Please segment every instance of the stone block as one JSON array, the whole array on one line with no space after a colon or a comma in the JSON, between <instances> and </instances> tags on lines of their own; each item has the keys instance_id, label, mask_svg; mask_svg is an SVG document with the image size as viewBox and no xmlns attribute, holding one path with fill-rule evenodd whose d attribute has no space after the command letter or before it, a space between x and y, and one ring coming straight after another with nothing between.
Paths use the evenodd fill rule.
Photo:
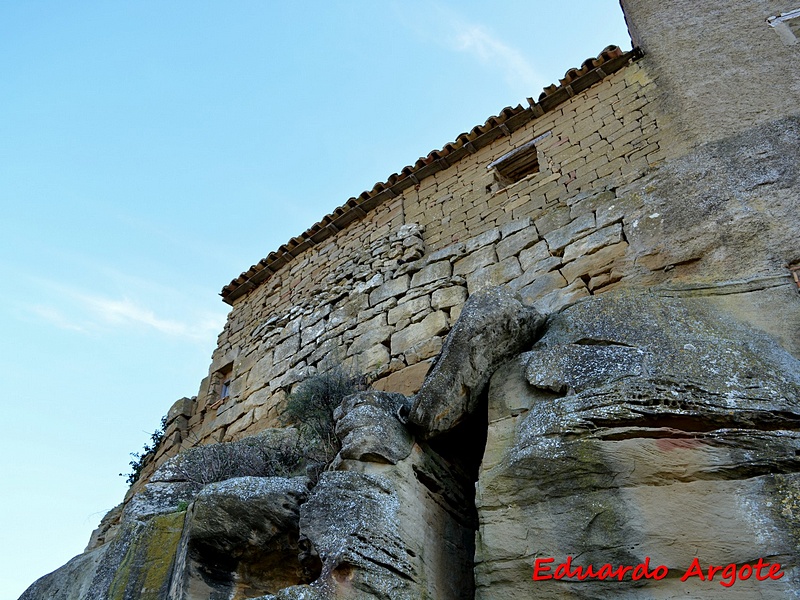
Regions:
<instances>
[{"instance_id":1,"label":"stone block","mask_svg":"<svg viewBox=\"0 0 800 600\"><path fill-rule=\"evenodd\" d=\"M387 377L378 380L373 383L373 388L383 391L396 392L408 396L415 394L421 387L431 366L432 362L424 361L393 373Z\"/></svg>"},{"instance_id":2,"label":"stone block","mask_svg":"<svg viewBox=\"0 0 800 600\"><path fill-rule=\"evenodd\" d=\"M335 356L343 347L345 343L342 336L333 336L315 345L312 352L307 359L310 364L318 364L329 356Z\"/></svg>"},{"instance_id":3,"label":"stone block","mask_svg":"<svg viewBox=\"0 0 800 600\"><path fill-rule=\"evenodd\" d=\"M317 323L322 319L330 314L331 310L330 304L324 304L309 314L304 316L301 321L301 330L314 326Z\"/></svg>"},{"instance_id":4,"label":"stone block","mask_svg":"<svg viewBox=\"0 0 800 600\"><path fill-rule=\"evenodd\" d=\"M521 275L522 273L518 259L513 255L499 263L480 268L467 276L467 282L468 290L470 295L482 289L504 284Z\"/></svg>"},{"instance_id":5,"label":"stone block","mask_svg":"<svg viewBox=\"0 0 800 600\"><path fill-rule=\"evenodd\" d=\"M501 226L500 231L503 240L512 234L532 226L533 222L530 216L522 219L511 221Z\"/></svg>"},{"instance_id":6,"label":"stone block","mask_svg":"<svg viewBox=\"0 0 800 600\"><path fill-rule=\"evenodd\" d=\"M466 275L480 268L497 262L496 253L493 246L486 246L457 261L454 266L454 275Z\"/></svg>"},{"instance_id":7,"label":"stone block","mask_svg":"<svg viewBox=\"0 0 800 600\"><path fill-rule=\"evenodd\" d=\"M367 294L382 284L384 280L382 273L376 273L364 281L357 282L352 291L357 294Z\"/></svg>"},{"instance_id":8,"label":"stone block","mask_svg":"<svg viewBox=\"0 0 800 600\"><path fill-rule=\"evenodd\" d=\"M324 331L326 327L326 321L323 320L319 320L312 325L301 329L301 344L305 346L316 341Z\"/></svg>"},{"instance_id":9,"label":"stone block","mask_svg":"<svg viewBox=\"0 0 800 600\"><path fill-rule=\"evenodd\" d=\"M562 227L545 234L544 237L551 251L557 250L566 246L588 232L595 228L595 218L594 214L590 213L581 216Z\"/></svg>"},{"instance_id":10,"label":"stone block","mask_svg":"<svg viewBox=\"0 0 800 600\"><path fill-rule=\"evenodd\" d=\"M384 311L373 314L372 317L365 313L361 313L358 325L349 333L351 337L355 337L360 336L374 329L387 325L387 315ZM349 337L345 334L345 338Z\"/></svg>"},{"instance_id":11,"label":"stone block","mask_svg":"<svg viewBox=\"0 0 800 600\"><path fill-rule=\"evenodd\" d=\"M533 305L538 299L555 290L566 287L567 282L563 276L557 271L551 271L538 277L530 284L519 289L519 294L523 302L527 305Z\"/></svg>"},{"instance_id":12,"label":"stone block","mask_svg":"<svg viewBox=\"0 0 800 600\"><path fill-rule=\"evenodd\" d=\"M607 190L599 193L593 192L587 192L575 195L569 202L571 209L571 218L574 219L583 214L594 212L599 208L606 206L614 202L616 196L614 192ZM607 157L603 164L607 162Z\"/></svg>"},{"instance_id":13,"label":"stone block","mask_svg":"<svg viewBox=\"0 0 800 600\"><path fill-rule=\"evenodd\" d=\"M529 269L523 271L521 275L508 282L509 287L513 290L516 291L532 283L538 278L547 273L556 269L561 266L561 258L551 256L531 265Z\"/></svg>"},{"instance_id":14,"label":"stone block","mask_svg":"<svg viewBox=\"0 0 800 600\"><path fill-rule=\"evenodd\" d=\"M442 336L435 336L425 341L421 342L408 350L403 354L408 365L415 364L424 360L435 356L439 354L442 348L443 340Z\"/></svg>"},{"instance_id":15,"label":"stone block","mask_svg":"<svg viewBox=\"0 0 800 600\"><path fill-rule=\"evenodd\" d=\"M621 277L618 275L610 272L605 272L591 278L587 285L588 289L593 292L596 290L609 284L618 281Z\"/></svg>"},{"instance_id":16,"label":"stone block","mask_svg":"<svg viewBox=\"0 0 800 600\"><path fill-rule=\"evenodd\" d=\"M343 304L332 311L328 320L328 324L332 328L339 326L356 317L365 309L369 307L369 299L367 294L354 294L349 296Z\"/></svg>"},{"instance_id":17,"label":"stone block","mask_svg":"<svg viewBox=\"0 0 800 600\"><path fill-rule=\"evenodd\" d=\"M450 322L451 326L457 321L461 314L464 305L457 305L450 308Z\"/></svg>"},{"instance_id":18,"label":"stone block","mask_svg":"<svg viewBox=\"0 0 800 600\"><path fill-rule=\"evenodd\" d=\"M395 330L394 326L386 325L379 325L366 330L358 336L354 338L353 342L349 348L347 354L351 356L362 352L368 348L382 343L388 341Z\"/></svg>"},{"instance_id":19,"label":"stone block","mask_svg":"<svg viewBox=\"0 0 800 600\"><path fill-rule=\"evenodd\" d=\"M466 244L462 242L457 242L434 252L429 255L426 258L428 262L436 262L442 260L451 260L466 254Z\"/></svg>"},{"instance_id":20,"label":"stone block","mask_svg":"<svg viewBox=\"0 0 800 600\"><path fill-rule=\"evenodd\" d=\"M464 287L458 286L451 286L453 287L443 288L434 291L431 297L431 306L436 310L455 306L463 304L466 300L467 296L467 291Z\"/></svg>"},{"instance_id":21,"label":"stone block","mask_svg":"<svg viewBox=\"0 0 800 600\"><path fill-rule=\"evenodd\" d=\"M244 412L244 408L242 403L233 403L232 405L224 406L220 408L215 419L213 421L213 428L216 429L228 426L242 416Z\"/></svg>"},{"instance_id":22,"label":"stone block","mask_svg":"<svg viewBox=\"0 0 800 600\"><path fill-rule=\"evenodd\" d=\"M400 331L398 331L391 336L391 349L392 355L396 356L402 354L407 350L419 343L427 340L434 336L439 335L446 331L448 327L447 316L443 311L437 311L430 314L420 323L412 324Z\"/></svg>"},{"instance_id":23,"label":"stone block","mask_svg":"<svg viewBox=\"0 0 800 600\"><path fill-rule=\"evenodd\" d=\"M398 303L397 298L392 297L368 309L359 314L356 320L360 324L367 319L371 319L377 316L385 315L390 309L395 307ZM383 322L385 323L385 318Z\"/></svg>"},{"instance_id":24,"label":"stone block","mask_svg":"<svg viewBox=\"0 0 800 600\"><path fill-rule=\"evenodd\" d=\"M413 299L401 302L395 307L389 310L388 315L388 325L394 325L403 320L408 319L411 321L417 321L421 318L414 318L423 313L427 312L431 305L431 300L429 296L425 295Z\"/></svg>"},{"instance_id":25,"label":"stone block","mask_svg":"<svg viewBox=\"0 0 800 600\"><path fill-rule=\"evenodd\" d=\"M621 221L627 215L631 215L638 211L642 206L642 200L640 195L636 193L631 193L624 196L616 198L614 202L604 207L598 207L596 214L598 228L603 227L614 222Z\"/></svg>"},{"instance_id":26,"label":"stone block","mask_svg":"<svg viewBox=\"0 0 800 600\"><path fill-rule=\"evenodd\" d=\"M410 279L409 275L404 275L388 281L374 290L369 295L369 305L374 306L379 303L390 298L400 296L409 289Z\"/></svg>"},{"instance_id":27,"label":"stone block","mask_svg":"<svg viewBox=\"0 0 800 600\"><path fill-rule=\"evenodd\" d=\"M531 247L520 252L519 259L522 270L525 271L529 270L532 266L546 259L551 258L551 254L545 241L540 241L540 242Z\"/></svg>"},{"instance_id":28,"label":"stone block","mask_svg":"<svg viewBox=\"0 0 800 600\"><path fill-rule=\"evenodd\" d=\"M173 421L168 424L165 430L165 437L169 437L175 433L185 434L188 430L189 425L189 421L186 416L178 415Z\"/></svg>"},{"instance_id":29,"label":"stone block","mask_svg":"<svg viewBox=\"0 0 800 600\"><path fill-rule=\"evenodd\" d=\"M589 235L570 244L564 249L563 260L565 263L579 257L591 254L604 247L619 243L622 239L622 231L621 224L617 223L594 232Z\"/></svg>"},{"instance_id":30,"label":"stone block","mask_svg":"<svg viewBox=\"0 0 800 600\"><path fill-rule=\"evenodd\" d=\"M195 403L195 399L184 397L174 403L167 413L167 423L171 423L181 416L187 418L191 416Z\"/></svg>"},{"instance_id":31,"label":"stone block","mask_svg":"<svg viewBox=\"0 0 800 600\"><path fill-rule=\"evenodd\" d=\"M382 344L377 344L367 348L355 355L354 364L357 372L362 373L382 373L387 370L390 362L390 353L388 348Z\"/></svg>"},{"instance_id":32,"label":"stone block","mask_svg":"<svg viewBox=\"0 0 800 600\"><path fill-rule=\"evenodd\" d=\"M613 262L624 255L628 246L627 243L621 242L603 248L592 254L581 257L573 261L561 268L561 272L569 284L576 279L584 275L594 276L602 272L609 270Z\"/></svg>"},{"instance_id":33,"label":"stone block","mask_svg":"<svg viewBox=\"0 0 800 600\"><path fill-rule=\"evenodd\" d=\"M298 316L292 319L280 330L277 338L279 342L280 342L299 333L302 318Z\"/></svg>"},{"instance_id":34,"label":"stone block","mask_svg":"<svg viewBox=\"0 0 800 600\"><path fill-rule=\"evenodd\" d=\"M247 388L246 384L247 374L244 374L239 376L235 376L231 381L229 391L230 397L234 397L241 398Z\"/></svg>"},{"instance_id":35,"label":"stone block","mask_svg":"<svg viewBox=\"0 0 800 600\"><path fill-rule=\"evenodd\" d=\"M273 360L274 364L279 363L297 353L300 347L300 335L293 335L276 346L274 353L274 358Z\"/></svg>"},{"instance_id":36,"label":"stone block","mask_svg":"<svg viewBox=\"0 0 800 600\"><path fill-rule=\"evenodd\" d=\"M466 242L466 251L468 254L473 252L478 249L493 243L500 239L500 230L497 228L492 228L471 239Z\"/></svg>"},{"instance_id":37,"label":"stone block","mask_svg":"<svg viewBox=\"0 0 800 600\"><path fill-rule=\"evenodd\" d=\"M271 395L265 392L260 403L255 409L254 414L256 421L268 421L272 418L277 418L278 408L285 404L288 395L282 390L280 390Z\"/></svg>"},{"instance_id":38,"label":"stone block","mask_svg":"<svg viewBox=\"0 0 800 600\"><path fill-rule=\"evenodd\" d=\"M541 236L545 236L545 234L555 230L566 225L570 222L570 209L566 206L560 206L549 209L546 213L535 219L535 225Z\"/></svg>"},{"instance_id":39,"label":"stone block","mask_svg":"<svg viewBox=\"0 0 800 600\"><path fill-rule=\"evenodd\" d=\"M585 297L590 295L588 290L579 278L568 286L554 290L540 297L533 301L533 305L541 314L551 314L557 312L567 305L573 303L581 297Z\"/></svg>"},{"instance_id":40,"label":"stone block","mask_svg":"<svg viewBox=\"0 0 800 600\"><path fill-rule=\"evenodd\" d=\"M289 388L295 384L303 381L316 374L317 370L316 367L311 366L307 366L305 362L302 363L288 370L279 378L273 381L271 386L273 389L284 388Z\"/></svg>"},{"instance_id":41,"label":"stone block","mask_svg":"<svg viewBox=\"0 0 800 600\"><path fill-rule=\"evenodd\" d=\"M452 273L452 267L449 261L443 260L444 261L434 262L429 264L413 275L411 282L411 287L416 287L425 285L434 281L450 277Z\"/></svg>"},{"instance_id":42,"label":"stone block","mask_svg":"<svg viewBox=\"0 0 800 600\"><path fill-rule=\"evenodd\" d=\"M249 411L240 418L231 424L226 431L226 438L233 440L239 439L239 435L252 425L254 420L255 411Z\"/></svg>"},{"instance_id":43,"label":"stone block","mask_svg":"<svg viewBox=\"0 0 800 600\"><path fill-rule=\"evenodd\" d=\"M233 371L239 375L246 374L255 363L257 359L256 353L248 350L247 353L241 353L234 362Z\"/></svg>"},{"instance_id":44,"label":"stone block","mask_svg":"<svg viewBox=\"0 0 800 600\"><path fill-rule=\"evenodd\" d=\"M508 257L517 255L523 250L533 245L540 239L536 228L531 226L510 235L499 242L496 246L497 257L501 261Z\"/></svg>"}]
</instances>

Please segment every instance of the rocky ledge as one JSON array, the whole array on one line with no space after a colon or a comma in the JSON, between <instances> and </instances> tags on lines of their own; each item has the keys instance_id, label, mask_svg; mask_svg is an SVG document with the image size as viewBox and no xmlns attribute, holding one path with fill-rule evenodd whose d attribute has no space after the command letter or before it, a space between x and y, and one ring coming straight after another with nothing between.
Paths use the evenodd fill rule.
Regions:
<instances>
[{"instance_id":1,"label":"rocky ledge","mask_svg":"<svg viewBox=\"0 0 800 600\"><path fill-rule=\"evenodd\" d=\"M733 320L704 298L672 298L650 293L611 292L582 300L545 318L502 288L472 294L419 393L413 397L369 390L347 397L334 413L341 450L327 470L309 478L291 455L298 442L296 429L272 430L236 443L194 449L164 464L137 495L107 516L88 551L30 586L20 600L252 598L283 599L648 598L786 598L798 596L800 523L800 364L774 340ZM782 577L751 578L726 586L696 574L712 565L733 565L740 575L759 561L780 564ZM284 476L242 476L230 457L253 456L287 462ZM570 568L630 567L621 577L549 578L547 569L569 561ZM658 577L634 577L634 565L660 569Z\"/></svg>"}]
</instances>

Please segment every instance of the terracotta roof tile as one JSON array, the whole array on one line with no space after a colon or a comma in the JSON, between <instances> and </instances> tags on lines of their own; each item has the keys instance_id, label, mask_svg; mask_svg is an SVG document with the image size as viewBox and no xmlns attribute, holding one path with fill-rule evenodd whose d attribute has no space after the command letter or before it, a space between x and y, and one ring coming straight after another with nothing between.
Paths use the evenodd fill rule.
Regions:
<instances>
[{"instance_id":1,"label":"terracotta roof tile","mask_svg":"<svg viewBox=\"0 0 800 600\"><path fill-rule=\"evenodd\" d=\"M245 294L297 255L312 245L320 243L385 200L396 196L405 189L438 171L452 165L447 159L452 156L454 161L467 153L471 153L498 138L511 133L529 121L544 114L571 97L620 69L633 60L641 56L641 51L636 48L629 52L623 52L618 46L608 46L595 58L587 58L579 68L569 69L559 83L545 87L537 103L528 97L529 107L505 107L498 115L489 117L483 125L477 125L470 130L457 136L454 142L446 143L441 150L432 150L429 154L388 177L385 182L377 182L370 191L364 191L356 198L351 198L301 235L293 238L226 285L220 293L226 303L232 304L233 300Z\"/></svg>"}]
</instances>

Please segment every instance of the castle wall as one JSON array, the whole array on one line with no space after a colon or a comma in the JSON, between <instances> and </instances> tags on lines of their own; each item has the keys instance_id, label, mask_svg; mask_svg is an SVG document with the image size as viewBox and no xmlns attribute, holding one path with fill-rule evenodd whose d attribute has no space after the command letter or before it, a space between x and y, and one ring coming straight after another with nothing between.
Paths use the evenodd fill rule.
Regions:
<instances>
[{"instance_id":1,"label":"castle wall","mask_svg":"<svg viewBox=\"0 0 800 600\"><path fill-rule=\"evenodd\" d=\"M281 405L293 385L329 364L341 363L356 372L369 374L375 387L411 394L417 389L468 295L488 285L508 284L541 310L551 310L573 299L612 288L623 276L628 250L624 229L625 208L618 201L615 189L635 179L664 157L655 115L649 109L655 87L639 64L634 63L524 126L404 191L319 245L308 250L249 293L236 300L219 341L209 373L189 414L169 431L171 441L187 445L234 439L280 423ZM535 147L540 171L504 188L487 166L513 149L541 136ZM230 378L229 398L220 401L221 385ZM178 449L175 443L161 452L166 455Z\"/></svg>"},{"instance_id":2,"label":"castle wall","mask_svg":"<svg viewBox=\"0 0 800 600\"><path fill-rule=\"evenodd\" d=\"M250 291L232 299L233 307L196 400L181 404L170 424L156 464L185 446L236 439L279 424L285 395L305 377L336 363L368 376L374 387L411 394L418 388L468 295L485 286L506 284L519 293L525 301L548 313L578 298L622 286L688 285L718 296L720 305L781 340L794 353L800 349L763 306L792 315L791 280L785 266L799 259L788 223L798 206L793 188L798 172L791 159L797 124L790 116L796 112L796 68L787 65L787 76L757 98L754 89L764 78L745 76L774 51L771 70L799 46L789 46L763 21L764 2L752 2L712 11L672 8L641 0L623 3L635 41L651 53L545 112L410 186L322 242L308 248ZM486 166L532 141L540 171L511 184ZM741 50L741 40L723 35L732 20L755 37L753 56ZM707 28L713 38L691 48L681 41L686 31ZM709 61L719 61L720 69L709 68Z\"/></svg>"}]
</instances>

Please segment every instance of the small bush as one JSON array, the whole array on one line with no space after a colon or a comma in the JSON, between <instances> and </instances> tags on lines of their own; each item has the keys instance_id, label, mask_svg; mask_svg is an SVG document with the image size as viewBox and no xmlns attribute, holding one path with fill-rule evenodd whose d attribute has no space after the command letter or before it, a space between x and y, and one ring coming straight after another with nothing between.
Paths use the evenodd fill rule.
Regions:
<instances>
[{"instance_id":1,"label":"small bush","mask_svg":"<svg viewBox=\"0 0 800 600\"><path fill-rule=\"evenodd\" d=\"M355 376L338 366L312 376L300 383L295 392L289 395L283 418L286 423L297 425L300 432L300 444L301 450L312 469L316 466L317 473L331 463L341 448L341 444L335 433L334 411L345 397L366 388L364 376Z\"/></svg>"},{"instance_id":2,"label":"small bush","mask_svg":"<svg viewBox=\"0 0 800 600\"><path fill-rule=\"evenodd\" d=\"M302 457L295 446L296 437L287 436L282 439L262 435L246 438L239 441L207 445L193 448L180 455L175 461L174 468L186 481L203 485L236 477L254 476L258 477L289 476L296 474L301 469Z\"/></svg>"},{"instance_id":3,"label":"small bush","mask_svg":"<svg viewBox=\"0 0 800 600\"><path fill-rule=\"evenodd\" d=\"M162 417L159 428L150 435L150 442L145 444L141 453L133 453L129 454L134 458L129 463L131 468L131 472L127 474L120 473L119 475L126 478L126 482L131 486L139 479L142 469L151 461L155 458L155 454L165 435L166 423L167 415Z\"/></svg>"}]
</instances>

